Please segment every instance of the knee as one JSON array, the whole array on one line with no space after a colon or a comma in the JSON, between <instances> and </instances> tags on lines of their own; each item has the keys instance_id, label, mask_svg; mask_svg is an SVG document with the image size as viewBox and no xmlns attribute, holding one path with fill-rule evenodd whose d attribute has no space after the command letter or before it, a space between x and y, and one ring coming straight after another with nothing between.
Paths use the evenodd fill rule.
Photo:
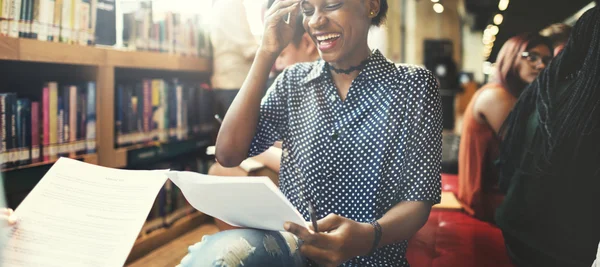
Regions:
<instances>
[{"instance_id":1,"label":"knee","mask_svg":"<svg viewBox=\"0 0 600 267\"><path fill-rule=\"evenodd\" d=\"M224 231L211 236L205 236L202 241L189 247L188 253L182 260L179 267L196 266L294 266L288 262L294 261L290 249L282 237L278 232L273 232L245 229L240 229L236 230ZM279 265L284 262L288 263L284 265Z\"/></svg>"}]
</instances>

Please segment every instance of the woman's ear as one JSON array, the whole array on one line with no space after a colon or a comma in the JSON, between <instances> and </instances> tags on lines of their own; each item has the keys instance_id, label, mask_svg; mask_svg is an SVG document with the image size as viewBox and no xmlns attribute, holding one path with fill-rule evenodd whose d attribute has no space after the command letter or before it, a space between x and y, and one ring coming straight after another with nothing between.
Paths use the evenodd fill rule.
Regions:
<instances>
[{"instance_id":1,"label":"woman's ear","mask_svg":"<svg viewBox=\"0 0 600 267\"><path fill-rule=\"evenodd\" d=\"M369 18L373 19L374 18L379 14L380 8L380 0L367 0L367 10Z\"/></svg>"}]
</instances>

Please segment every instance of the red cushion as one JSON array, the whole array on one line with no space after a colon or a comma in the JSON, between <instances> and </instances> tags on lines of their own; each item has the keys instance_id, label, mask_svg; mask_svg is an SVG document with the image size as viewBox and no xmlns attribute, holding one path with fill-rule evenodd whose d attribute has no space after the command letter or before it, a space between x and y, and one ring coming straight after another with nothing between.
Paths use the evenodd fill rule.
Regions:
<instances>
[{"instance_id":1,"label":"red cushion","mask_svg":"<svg viewBox=\"0 0 600 267\"><path fill-rule=\"evenodd\" d=\"M506 252L502 235L499 229L491 224L480 221L458 211L432 210L428 222L409 242L407 257L411 266L436 267L450 266L473 267L485 266L494 267L508 267L512 266Z\"/></svg>"}]
</instances>

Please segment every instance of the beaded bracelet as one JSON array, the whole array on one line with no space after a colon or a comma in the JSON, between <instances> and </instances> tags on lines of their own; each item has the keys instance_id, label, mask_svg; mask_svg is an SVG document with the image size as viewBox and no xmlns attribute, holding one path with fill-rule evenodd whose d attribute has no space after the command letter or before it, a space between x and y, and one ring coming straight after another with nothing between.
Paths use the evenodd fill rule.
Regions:
<instances>
[{"instance_id":1,"label":"beaded bracelet","mask_svg":"<svg viewBox=\"0 0 600 267\"><path fill-rule=\"evenodd\" d=\"M374 228L374 237L373 244L371 250L368 255L372 255L374 253L378 246L382 235L382 228L378 222L376 221L378 220L373 220L369 222Z\"/></svg>"}]
</instances>

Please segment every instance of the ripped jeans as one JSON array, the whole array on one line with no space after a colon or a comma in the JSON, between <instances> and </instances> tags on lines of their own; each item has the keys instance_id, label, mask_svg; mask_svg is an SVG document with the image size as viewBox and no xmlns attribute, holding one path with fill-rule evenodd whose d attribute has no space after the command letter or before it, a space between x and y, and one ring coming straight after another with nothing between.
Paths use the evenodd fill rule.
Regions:
<instances>
[{"instance_id":1,"label":"ripped jeans","mask_svg":"<svg viewBox=\"0 0 600 267\"><path fill-rule=\"evenodd\" d=\"M213 235L204 236L201 241L189 247L188 253L177 267L235 267L240 266L249 267L258 266L281 267L301 267L306 266L304 257L300 255L298 239L293 234L285 232L269 231L250 229L236 229L219 232Z\"/></svg>"}]
</instances>

